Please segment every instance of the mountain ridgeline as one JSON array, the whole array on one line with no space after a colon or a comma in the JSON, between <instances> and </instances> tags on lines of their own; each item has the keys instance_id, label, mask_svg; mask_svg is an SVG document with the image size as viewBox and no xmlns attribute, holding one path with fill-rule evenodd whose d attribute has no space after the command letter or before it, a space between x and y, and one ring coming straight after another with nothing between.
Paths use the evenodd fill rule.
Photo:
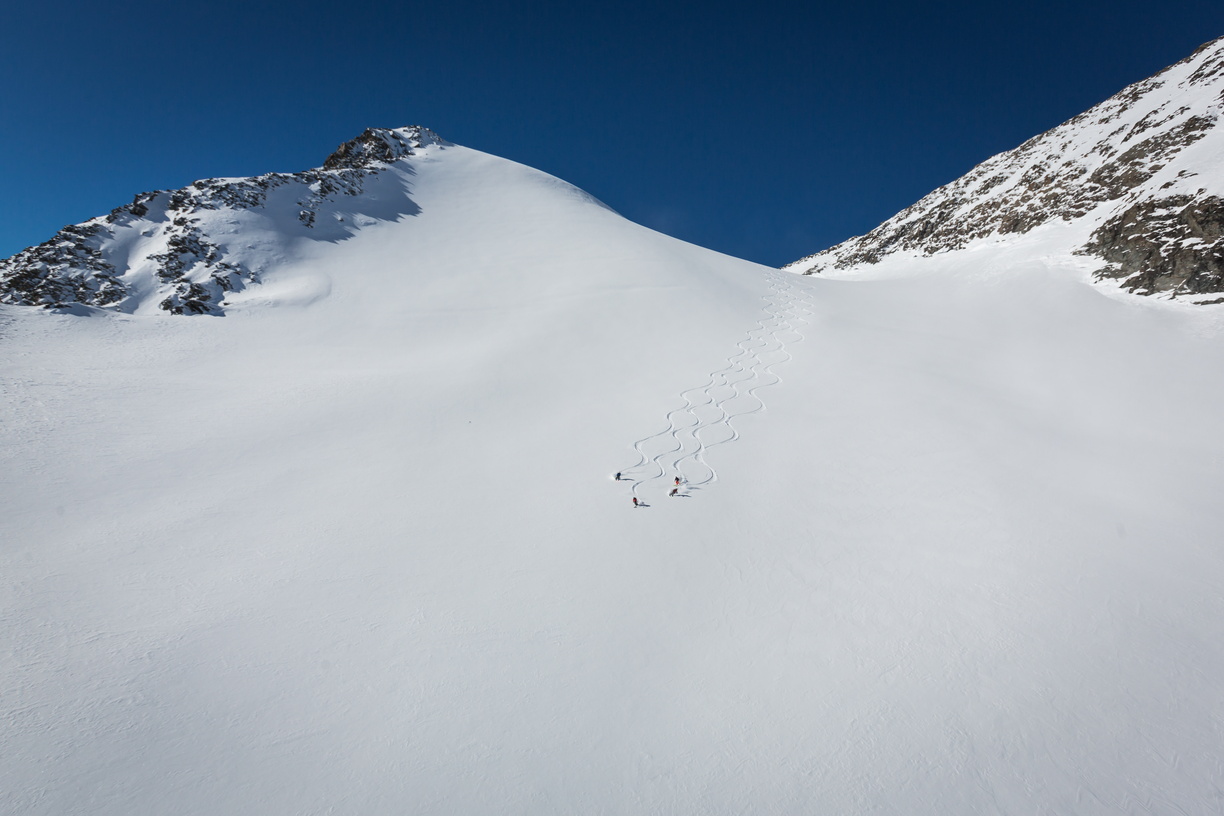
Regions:
<instances>
[{"instance_id":1,"label":"mountain ridgeline","mask_svg":"<svg viewBox=\"0 0 1224 816\"><path fill-rule=\"evenodd\" d=\"M178 190L141 193L130 203L81 224L66 226L48 241L0 261L0 302L54 308L82 305L132 313L150 303L171 314L224 314L224 295L257 283L265 266L283 252L285 239L341 240L369 219L394 218L418 211L401 185L388 196L369 195L371 183L398 160L416 155L423 148L449 144L428 128L414 126L397 129L372 128L337 148L319 168L293 173L271 173L249 178L205 179Z\"/></svg>"},{"instance_id":2,"label":"mountain ridgeline","mask_svg":"<svg viewBox=\"0 0 1224 816\"><path fill-rule=\"evenodd\" d=\"M1200 47L1190 56L1154 76L1130 86L1095 107L1009 151L991 157L960 178L940 188L867 233L784 267L807 275L874 264L897 252L928 256L963 248L975 242L1000 241L1061 220L1080 226L1071 252L1100 262L1094 274L1097 281L1113 280L1131 293L1171 297L1199 303L1220 303L1224 292L1224 131L1217 127L1224 109L1224 36Z\"/></svg>"},{"instance_id":3,"label":"mountain ridgeline","mask_svg":"<svg viewBox=\"0 0 1224 816\"><path fill-rule=\"evenodd\" d=\"M788 265L786 270L809 275L871 266L891 255L931 256L979 244L1004 243L1046 226L1070 225L1064 251L1096 261L1094 276L1137 294L1176 298L1197 304L1224 303L1224 131L1217 127L1224 109L1224 36L1199 48L1194 54L1061 125L987 161L925 197L866 234ZM81 306L136 313L225 314L227 294L261 283L263 274L316 241L342 241L367 225L420 213L410 196L413 156L450 145L430 129L414 126L396 129L371 128L335 150L320 167L296 173L271 173L249 178L205 179L178 190L142 193L109 214L63 228L48 241L0 261L0 303L57 308Z\"/></svg>"}]
</instances>

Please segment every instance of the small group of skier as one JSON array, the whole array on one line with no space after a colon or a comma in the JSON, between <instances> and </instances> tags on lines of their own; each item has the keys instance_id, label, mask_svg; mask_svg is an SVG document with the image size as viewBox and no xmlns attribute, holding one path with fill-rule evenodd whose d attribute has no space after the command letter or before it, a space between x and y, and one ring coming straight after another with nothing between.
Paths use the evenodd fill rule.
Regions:
<instances>
[{"instance_id":1,"label":"small group of skier","mask_svg":"<svg viewBox=\"0 0 1224 816\"><path fill-rule=\"evenodd\" d=\"M673 489L668 493L669 497L675 497L680 495L680 491L682 484L682 477L676 476L673 483ZM635 508L640 507L649 506L642 502L634 495L632 502ZM617 472L614 477L615 481L622 481L623 472Z\"/></svg>"}]
</instances>

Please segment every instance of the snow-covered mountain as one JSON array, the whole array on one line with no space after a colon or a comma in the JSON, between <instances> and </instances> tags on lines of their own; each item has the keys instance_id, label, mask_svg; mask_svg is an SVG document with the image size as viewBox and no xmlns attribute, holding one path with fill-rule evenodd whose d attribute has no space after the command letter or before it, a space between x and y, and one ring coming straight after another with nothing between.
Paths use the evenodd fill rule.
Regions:
<instances>
[{"instance_id":1,"label":"snow-covered mountain","mask_svg":"<svg viewBox=\"0 0 1224 816\"><path fill-rule=\"evenodd\" d=\"M418 210L407 191L413 167L402 160L448 144L427 128L414 126L396 129L371 128L334 151L319 168L296 173L270 173L251 178L205 179L178 190L141 193L130 203L82 224L66 226L48 241L0 261L0 302L61 308L77 304L132 313L161 309L176 314L224 314L226 296L257 283L268 266L284 260L296 242L344 240L366 224L417 214Z\"/></svg>"},{"instance_id":2,"label":"snow-covered mountain","mask_svg":"<svg viewBox=\"0 0 1224 816\"><path fill-rule=\"evenodd\" d=\"M1116 279L1124 289L1139 294L1159 294L1198 303L1219 303L1224 289L1224 128L1218 127L1224 107L1224 38L1219 38L1155 76L1132 85L1088 111L1010 151L992 157L962 177L938 189L868 233L789 265L789 270L813 275L872 265L895 253L928 256L970 247L1004 243L1039 228L1060 225L1059 251L1079 253L1095 263L1090 271L1098 279Z\"/></svg>"},{"instance_id":3,"label":"snow-covered mountain","mask_svg":"<svg viewBox=\"0 0 1224 816\"><path fill-rule=\"evenodd\" d=\"M1079 259L1031 245L883 260L890 273L853 281L794 275L694 247L627 221L562 179L416 131L374 131L307 175L209 183L155 196L41 262L24 255L31 301L68 304L65 310L0 303L0 813L28 816L162 814L834 814L1211 813L1218 810L1224 753L1223 436L1224 311L1111 295L1077 276ZM166 308L225 310L225 320L166 318ZM74 251L109 264L112 283L76 265Z\"/></svg>"}]
</instances>

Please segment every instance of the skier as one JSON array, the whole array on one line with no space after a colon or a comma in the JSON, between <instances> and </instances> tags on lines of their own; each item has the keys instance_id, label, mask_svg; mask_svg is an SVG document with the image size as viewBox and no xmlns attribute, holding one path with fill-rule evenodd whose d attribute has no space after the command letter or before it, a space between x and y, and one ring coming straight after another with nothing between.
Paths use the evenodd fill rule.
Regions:
<instances>
[{"instance_id":1,"label":"skier","mask_svg":"<svg viewBox=\"0 0 1224 816\"><path fill-rule=\"evenodd\" d=\"M669 494L669 496L673 497L677 496L678 492L678 487L675 487Z\"/></svg>"},{"instance_id":2,"label":"skier","mask_svg":"<svg viewBox=\"0 0 1224 816\"><path fill-rule=\"evenodd\" d=\"M674 480L674 484L677 486L680 485L681 481L680 477L677 476Z\"/></svg>"},{"instance_id":3,"label":"skier","mask_svg":"<svg viewBox=\"0 0 1224 816\"><path fill-rule=\"evenodd\" d=\"M633 497L632 501L635 508L639 507L639 501L637 497Z\"/></svg>"},{"instance_id":4,"label":"skier","mask_svg":"<svg viewBox=\"0 0 1224 816\"><path fill-rule=\"evenodd\" d=\"M622 476L622 472L617 472L614 477L616 481L620 481Z\"/></svg>"}]
</instances>

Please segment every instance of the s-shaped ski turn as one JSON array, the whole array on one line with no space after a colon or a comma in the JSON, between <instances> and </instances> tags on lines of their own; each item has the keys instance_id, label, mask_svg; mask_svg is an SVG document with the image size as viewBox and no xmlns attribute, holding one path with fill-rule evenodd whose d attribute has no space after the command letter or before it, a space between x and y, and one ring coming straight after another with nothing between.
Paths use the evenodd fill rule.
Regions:
<instances>
[{"instance_id":1,"label":"s-shaped ski turn","mask_svg":"<svg viewBox=\"0 0 1224 816\"><path fill-rule=\"evenodd\" d=\"M684 403L665 414L666 428L635 442L632 446L639 456L637 463L617 473L616 480L629 482L634 507L643 506L642 496L657 493L669 498L685 497L719 480L717 472L707 461L708 450L741 438L734 421L742 416L766 410L758 391L783 381L772 368L793 358L787 348L805 339L800 327L809 324L812 314L811 291L797 275L780 271L770 271L763 318L736 344L736 352L727 359L727 365L709 374L706 384L681 391L678 398Z\"/></svg>"}]
</instances>

